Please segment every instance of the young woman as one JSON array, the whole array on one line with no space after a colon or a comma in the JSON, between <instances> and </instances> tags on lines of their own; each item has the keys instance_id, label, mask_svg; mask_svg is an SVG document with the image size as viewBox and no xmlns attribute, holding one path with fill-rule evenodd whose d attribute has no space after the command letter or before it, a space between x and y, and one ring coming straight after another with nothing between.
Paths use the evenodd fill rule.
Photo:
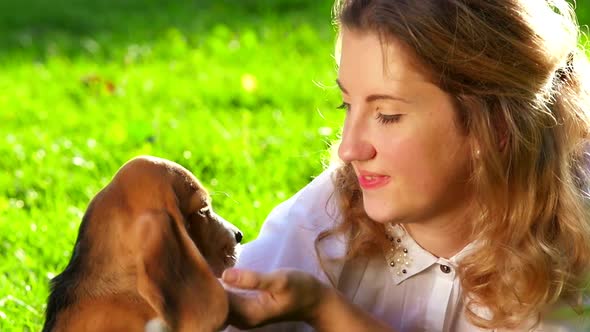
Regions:
<instances>
[{"instance_id":1,"label":"young woman","mask_svg":"<svg viewBox=\"0 0 590 332\"><path fill-rule=\"evenodd\" d=\"M338 81L347 114L337 154L343 163L334 165L270 214L256 240L244 246L237 268L223 274L232 305L228 323L241 328L263 327L264 331L320 330L328 331L589 331L590 318L584 316L584 298L590 264L590 226L586 147L590 128L587 59L577 45L579 30L566 0L341 0L334 7L339 28Z\"/></svg>"}]
</instances>

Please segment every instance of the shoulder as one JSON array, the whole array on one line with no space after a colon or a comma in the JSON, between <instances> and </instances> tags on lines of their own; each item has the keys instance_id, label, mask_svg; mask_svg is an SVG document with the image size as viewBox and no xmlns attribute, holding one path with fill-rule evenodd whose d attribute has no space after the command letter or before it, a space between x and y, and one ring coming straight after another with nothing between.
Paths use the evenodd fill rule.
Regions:
<instances>
[{"instance_id":1,"label":"shoulder","mask_svg":"<svg viewBox=\"0 0 590 332\"><path fill-rule=\"evenodd\" d=\"M256 239L244 245L238 260L237 266L263 272L267 272L280 268L294 268L302 270L324 279L324 274L316 254L315 241L320 233L333 227L339 220L338 206L334 194L334 186L332 180L333 169L327 169L315 178L307 185L286 201L274 208L262 225L260 233ZM342 256L345 250L344 242L339 239L330 239L323 242L319 249L330 257Z\"/></svg>"},{"instance_id":2,"label":"shoulder","mask_svg":"<svg viewBox=\"0 0 590 332\"><path fill-rule=\"evenodd\" d=\"M304 227L323 228L329 226L338 219L338 210L334 195L334 186L332 181L333 169L327 169L317 176L307 185L290 198L275 207L268 216L262 226L259 236L263 236L266 232L275 230L278 226L283 230L287 229Z\"/></svg>"},{"instance_id":3,"label":"shoulder","mask_svg":"<svg viewBox=\"0 0 590 332\"><path fill-rule=\"evenodd\" d=\"M556 332L585 332L590 331L590 317L587 309L590 305L587 300L584 304L583 313L576 312L571 305L568 304L563 301L561 301L551 307L542 318L538 327L533 331Z\"/></svg>"},{"instance_id":4,"label":"shoulder","mask_svg":"<svg viewBox=\"0 0 590 332\"><path fill-rule=\"evenodd\" d=\"M584 313L577 312L568 304L563 301L558 301L558 303L552 305L542 312L540 318L536 315L523 322L518 328L512 329L498 329L497 332L518 332L522 331L537 332L585 332L590 331L590 317L588 314L586 309Z\"/></svg>"}]
</instances>

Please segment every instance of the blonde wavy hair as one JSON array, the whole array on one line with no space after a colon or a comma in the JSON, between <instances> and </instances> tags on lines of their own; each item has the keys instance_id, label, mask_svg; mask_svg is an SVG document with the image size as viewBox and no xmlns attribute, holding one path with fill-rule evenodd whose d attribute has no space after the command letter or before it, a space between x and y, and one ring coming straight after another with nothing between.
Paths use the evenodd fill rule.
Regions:
<instances>
[{"instance_id":1,"label":"blonde wavy hair","mask_svg":"<svg viewBox=\"0 0 590 332\"><path fill-rule=\"evenodd\" d=\"M473 159L473 182L481 211L480 218L473 221L473 239L480 243L479 249L463 259L458 267L468 318L477 326L484 328L514 328L531 317L539 317L545 307L559 300L566 300L575 307L584 292L590 265L589 176L590 159L586 152L590 126L588 77L588 60L578 45L579 29L572 9L565 0L496 0L492 1L446 0L341 0L336 2L334 12L337 26L379 34L384 47L390 37L409 46L420 63L429 70L438 86L456 100L457 122L479 143L480 155ZM361 193L352 167L348 164L339 167L335 174L335 197L341 209L342 223L318 236L316 246L326 237L339 233L351 235L347 257L378 254L386 241L382 224L372 221L364 212ZM488 308L492 319L484 319L476 314L476 307Z\"/></svg>"}]
</instances>

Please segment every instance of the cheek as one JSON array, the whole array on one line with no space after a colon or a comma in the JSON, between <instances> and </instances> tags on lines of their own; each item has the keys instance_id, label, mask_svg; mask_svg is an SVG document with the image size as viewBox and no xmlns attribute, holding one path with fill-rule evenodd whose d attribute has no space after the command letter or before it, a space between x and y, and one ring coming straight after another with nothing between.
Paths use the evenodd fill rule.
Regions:
<instances>
[{"instance_id":1,"label":"cheek","mask_svg":"<svg viewBox=\"0 0 590 332\"><path fill-rule=\"evenodd\" d=\"M457 176L457 172L462 170L463 159L465 141L449 131L432 129L427 131L417 131L412 135L398 137L389 141L384 148L382 154L394 179L405 186L412 186L410 191L426 192L442 185L448 180Z\"/></svg>"},{"instance_id":2,"label":"cheek","mask_svg":"<svg viewBox=\"0 0 590 332\"><path fill-rule=\"evenodd\" d=\"M381 154L393 177L412 178L419 178L427 174L434 161L433 148L415 137L402 137L391 140L384 148Z\"/></svg>"},{"instance_id":3,"label":"cheek","mask_svg":"<svg viewBox=\"0 0 590 332\"><path fill-rule=\"evenodd\" d=\"M200 251L206 251L206 240L207 236L206 232L206 228L203 221L199 218L195 218L191 220L190 228L188 230L189 235L193 241Z\"/></svg>"}]
</instances>

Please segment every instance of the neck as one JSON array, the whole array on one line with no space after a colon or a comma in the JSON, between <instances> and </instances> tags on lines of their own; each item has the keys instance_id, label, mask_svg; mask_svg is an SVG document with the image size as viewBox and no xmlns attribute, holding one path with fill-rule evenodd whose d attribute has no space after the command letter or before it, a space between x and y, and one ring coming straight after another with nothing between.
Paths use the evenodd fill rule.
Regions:
<instances>
[{"instance_id":1,"label":"neck","mask_svg":"<svg viewBox=\"0 0 590 332\"><path fill-rule=\"evenodd\" d=\"M473 214L467 213L463 209L462 213L454 213L424 222L420 222L404 223L403 225L407 231L420 246L437 257L450 258L459 252L472 240L470 222Z\"/></svg>"}]
</instances>

